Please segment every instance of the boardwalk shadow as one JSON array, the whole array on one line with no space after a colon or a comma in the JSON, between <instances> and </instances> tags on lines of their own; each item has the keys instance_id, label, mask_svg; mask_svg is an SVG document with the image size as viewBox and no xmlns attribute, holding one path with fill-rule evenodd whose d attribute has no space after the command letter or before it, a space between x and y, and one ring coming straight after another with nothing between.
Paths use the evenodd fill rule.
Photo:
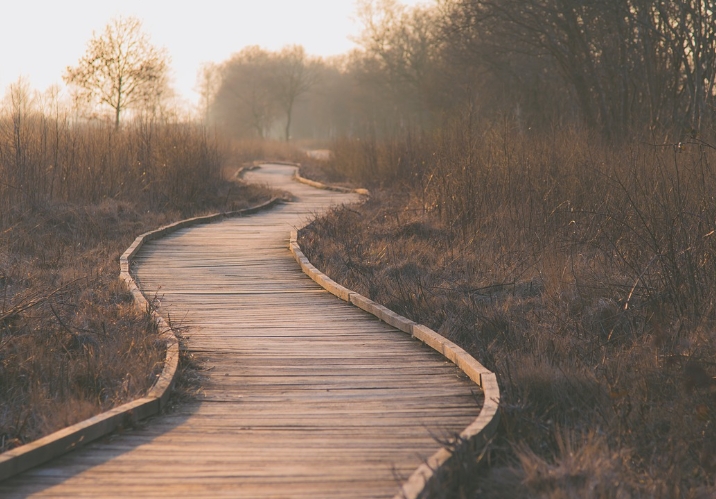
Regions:
<instances>
[{"instance_id":1,"label":"boardwalk shadow","mask_svg":"<svg viewBox=\"0 0 716 499\"><path fill-rule=\"evenodd\" d=\"M35 495L44 496L53 496L53 488L66 482L78 479L83 480L93 480L93 478L79 478L80 476L103 466L110 461L127 458L138 449L156 440L172 430L181 426L197 411L202 404L201 400L195 399L179 403L162 414L154 416L140 422L133 428L118 430L107 436L0 483L0 498L22 498ZM105 493L111 496L113 491L109 490Z\"/></svg>"}]
</instances>

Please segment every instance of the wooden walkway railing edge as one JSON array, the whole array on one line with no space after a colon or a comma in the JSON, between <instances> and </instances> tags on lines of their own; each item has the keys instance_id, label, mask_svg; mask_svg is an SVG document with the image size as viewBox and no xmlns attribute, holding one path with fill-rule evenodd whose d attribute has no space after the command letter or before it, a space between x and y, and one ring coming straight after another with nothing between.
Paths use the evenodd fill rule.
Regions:
<instances>
[{"instance_id":1,"label":"wooden walkway railing edge","mask_svg":"<svg viewBox=\"0 0 716 499\"><path fill-rule=\"evenodd\" d=\"M370 192L366 189L362 188L350 188L338 186L333 186L309 179L301 176L298 167L294 173L293 179L301 183L320 189L330 190L339 192L350 193L356 193L365 196L369 196ZM300 167L300 164L295 164L295 166Z\"/></svg>"},{"instance_id":2,"label":"wooden walkway railing edge","mask_svg":"<svg viewBox=\"0 0 716 499\"><path fill-rule=\"evenodd\" d=\"M363 196L370 196L369 190L362 188L352 188L340 186L336 186L327 184L306 178L300 175L299 170L301 166L301 163L290 161L279 160L277 161L270 161L270 163L297 167L294 172L293 179L298 182L316 188L320 189L346 193L356 193ZM240 178L244 172L253 170L262 164L266 164L266 161L254 161L253 163L245 165L238 170L236 174L236 178Z\"/></svg>"},{"instance_id":3,"label":"wooden walkway railing edge","mask_svg":"<svg viewBox=\"0 0 716 499\"><path fill-rule=\"evenodd\" d=\"M120 258L120 278L125 284L133 296L135 305L141 310L150 312L159 329L161 338L167 345L163 370L145 396L117 407L55 432L32 442L0 454L0 481L4 480L62 455L109 434L117 429L131 425L142 419L158 414L166 405L176 378L179 356L179 348L178 341L171 329L162 317L154 311L140 290L130 273L131 260L145 243L165 236L180 229L195 225L206 224L229 217L245 216L271 207L280 202L279 198L273 198L265 203L246 209L185 219L138 236L133 243Z\"/></svg>"},{"instance_id":4,"label":"wooden walkway railing edge","mask_svg":"<svg viewBox=\"0 0 716 499\"><path fill-rule=\"evenodd\" d=\"M392 499L417 499L438 476L439 471L454 456L456 451L463 446L468 446L475 452L481 450L495 433L499 420L500 391L495 374L486 368L459 346L427 327L416 323L365 297L337 283L313 266L303 253L297 241L297 229L291 232L289 247L304 273L325 289L343 300L360 308L396 328L411 335L432 348L452 362L483 390L484 396L483 406L477 418L461 432L454 444L455 448L452 452L444 447L439 450L418 467L401 487L401 491Z\"/></svg>"}]
</instances>

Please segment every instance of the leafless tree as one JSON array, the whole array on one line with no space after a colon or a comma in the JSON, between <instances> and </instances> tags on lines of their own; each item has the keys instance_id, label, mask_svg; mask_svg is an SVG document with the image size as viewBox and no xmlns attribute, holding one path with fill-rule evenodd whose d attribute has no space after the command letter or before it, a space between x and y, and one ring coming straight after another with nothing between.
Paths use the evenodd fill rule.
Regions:
<instances>
[{"instance_id":1,"label":"leafless tree","mask_svg":"<svg viewBox=\"0 0 716 499\"><path fill-rule=\"evenodd\" d=\"M222 124L235 133L245 133L244 129L253 130L258 137L264 138L278 116L279 110L275 95L275 71L276 59L275 55L256 46L250 46L233 55L221 68L221 82L212 103L212 115Z\"/></svg>"},{"instance_id":2,"label":"leafless tree","mask_svg":"<svg viewBox=\"0 0 716 499\"><path fill-rule=\"evenodd\" d=\"M363 56L359 64L359 78L365 83L381 87L395 108L393 114L397 114L402 121L414 122L425 128L430 122L431 98L437 89L433 85L436 72L439 42L436 36L437 12L432 6L421 6L408 8L394 0L362 0L358 6L358 13L363 26L363 32L356 40L363 49Z\"/></svg>"},{"instance_id":3,"label":"leafless tree","mask_svg":"<svg viewBox=\"0 0 716 499\"><path fill-rule=\"evenodd\" d=\"M141 21L134 17L119 17L110 21L101 34L95 34L88 44L87 50L76 67L68 67L63 77L64 81L76 89L78 98L90 103L105 105L110 107L114 113L115 127L119 126L121 113L128 108L145 106L156 107L156 102L165 93L167 86L168 56L165 50L154 47L142 29Z\"/></svg>"},{"instance_id":4,"label":"leafless tree","mask_svg":"<svg viewBox=\"0 0 716 499\"><path fill-rule=\"evenodd\" d=\"M286 117L285 132L285 140L289 141L293 111L297 100L310 89L316 80L316 73L315 66L307 57L303 47L295 45L284 48L278 55L275 67L274 86L277 100Z\"/></svg>"},{"instance_id":5,"label":"leafless tree","mask_svg":"<svg viewBox=\"0 0 716 499\"><path fill-rule=\"evenodd\" d=\"M463 53L466 63L494 69L510 65L506 62L527 57L530 61L541 61L543 72L557 72L566 85L565 100L574 99L584 122L591 126L600 128L609 136L634 128L672 127L682 125L699 128L707 111L713 108L716 71L716 29L713 0L682 0L677 2L658 0L445 0L446 12L445 30L454 47Z\"/></svg>"},{"instance_id":6,"label":"leafless tree","mask_svg":"<svg viewBox=\"0 0 716 499\"><path fill-rule=\"evenodd\" d=\"M205 63L200 68L197 75L197 82L196 89L200 95L200 111L203 116L204 123L208 126L210 119L211 105L219 89L221 82L221 77L220 68L217 64L211 63Z\"/></svg>"},{"instance_id":7,"label":"leafless tree","mask_svg":"<svg viewBox=\"0 0 716 499\"><path fill-rule=\"evenodd\" d=\"M236 132L249 127L261 138L265 137L283 113L285 117L284 134L286 140L290 139L290 132L295 104L311 87L316 81L316 63L307 57L303 48L299 46L289 46L278 52L269 52L257 46L253 46L243 49L222 65L221 72L221 82L212 103L212 111L218 120Z\"/></svg>"}]
</instances>

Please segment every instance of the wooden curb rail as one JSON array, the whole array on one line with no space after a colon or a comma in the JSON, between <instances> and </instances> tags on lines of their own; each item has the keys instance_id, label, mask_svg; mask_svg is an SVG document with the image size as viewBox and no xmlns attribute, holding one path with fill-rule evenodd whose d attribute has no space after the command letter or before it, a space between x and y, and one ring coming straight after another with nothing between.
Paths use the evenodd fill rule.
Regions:
<instances>
[{"instance_id":1,"label":"wooden curb rail","mask_svg":"<svg viewBox=\"0 0 716 499\"><path fill-rule=\"evenodd\" d=\"M461 432L455 443L455 450L463 446L469 446L475 452L483 448L495 432L498 424L500 395L496 375L483 366L462 348L427 327L416 323L357 293L338 284L313 266L303 253L297 241L297 230L291 232L289 247L304 273L325 289L339 298L360 308L392 326L414 337L432 348L452 362L483 390L484 401L481 411L475 420ZM439 471L455 453L443 447L419 466L402 486L400 492L393 499L417 499L433 481L437 480Z\"/></svg>"},{"instance_id":2,"label":"wooden curb rail","mask_svg":"<svg viewBox=\"0 0 716 499\"><path fill-rule=\"evenodd\" d=\"M138 236L133 243L120 258L120 279L125 282L134 299L135 304L140 310L150 312L160 331L160 338L166 342L166 351L163 369L152 386L144 397L127 403L41 438L37 440L0 454L0 481L4 480L82 446L92 441L107 435L119 428L130 426L140 420L159 413L167 404L176 377L179 358L179 348L178 341L171 329L162 317L154 311L130 274L131 260L145 243L165 236L182 228L209 223L229 217L249 215L268 208L280 202L276 197L262 204L248 209L191 218L174 223Z\"/></svg>"},{"instance_id":3,"label":"wooden curb rail","mask_svg":"<svg viewBox=\"0 0 716 499\"><path fill-rule=\"evenodd\" d=\"M294 173L294 180L307 185L320 189L328 190L347 193L356 193L365 196L369 196L370 192L366 189L362 188L356 188L356 189L338 186L333 186L329 185L302 177L299 173L298 167ZM295 164L294 166L300 167L300 164Z\"/></svg>"},{"instance_id":4,"label":"wooden curb rail","mask_svg":"<svg viewBox=\"0 0 716 499\"><path fill-rule=\"evenodd\" d=\"M271 161L272 164L278 164L297 167L293 175L293 180L315 188L346 193L356 193L363 196L370 196L369 190L362 188L351 188L339 186L334 186L306 178L300 175L299 170L302 164L289 161ZM254 162L253 164L242 168L237 174L237 178L245 170L250 170L266 162Z\"/></svg>"}]
</instances>

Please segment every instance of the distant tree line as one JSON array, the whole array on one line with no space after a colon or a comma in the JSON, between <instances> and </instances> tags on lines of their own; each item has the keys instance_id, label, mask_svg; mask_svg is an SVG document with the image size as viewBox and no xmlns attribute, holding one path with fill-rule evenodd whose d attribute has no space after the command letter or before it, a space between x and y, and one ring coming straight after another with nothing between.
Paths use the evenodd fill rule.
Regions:
<instances>
[{"instance_id":1,"label":"distant tree line","mask_svg":"<svg viewBox=\"0 0 716 499\"><path fill-rule=\"evenodd\" d=\"M631 130L696 130L714 125L716 68L716 4L715 0L443 0L435 4L409 8L392 0L365 0L358 5L364 29L358 40L360 48L335 59L309 59L298 46L271 53L256 47L247 48L215 68L216 90L207 101L207 116L239 135L275 135L305 137L363 136L392 134L405 130L427 130L442 126L448 118L468 112L475 117L511 117L526 127L557 123L581 123L608 136L619 136Z\"/></svg>"},{"instance_id":2,"label":"distant tree line","mask_svg":"<svg viewBox=\"0 0 716 499\"><path fill-rule=\"evenodd\" d=\"M578 110L579 116L588 126L601 128L607 133L619 133L634 127L690 127L696 129L714 122L714 84L716 73L716 3L712 0L590 0L451 0L447 5L442 29L446 48L459 65L483 68L505 85L510 85L515 73L521 72L522 80L533 82L555 77L561 91L559 97Z\"/></svg>"},{"instance_id":3,"label":"distant tree line","mask_svg":"<svg viewBox=\"0 0 716 499\"><path fill-rule=\"evenodd\" d=\"M289 46L278 52L269 52L257 46L250 46L237 53L220 67L206 68L201 81L203 86L202 93L207 94L206 86L218 80L214 95L206 99L207 115L239 135L255 135L261 138L265 138L280 119L283 123L282 134L284 139L289 141L294 110L297 100L309 90L315 82L318 74L316 61L310 60L301 46Z\"/></svg>"}]
</instances>

